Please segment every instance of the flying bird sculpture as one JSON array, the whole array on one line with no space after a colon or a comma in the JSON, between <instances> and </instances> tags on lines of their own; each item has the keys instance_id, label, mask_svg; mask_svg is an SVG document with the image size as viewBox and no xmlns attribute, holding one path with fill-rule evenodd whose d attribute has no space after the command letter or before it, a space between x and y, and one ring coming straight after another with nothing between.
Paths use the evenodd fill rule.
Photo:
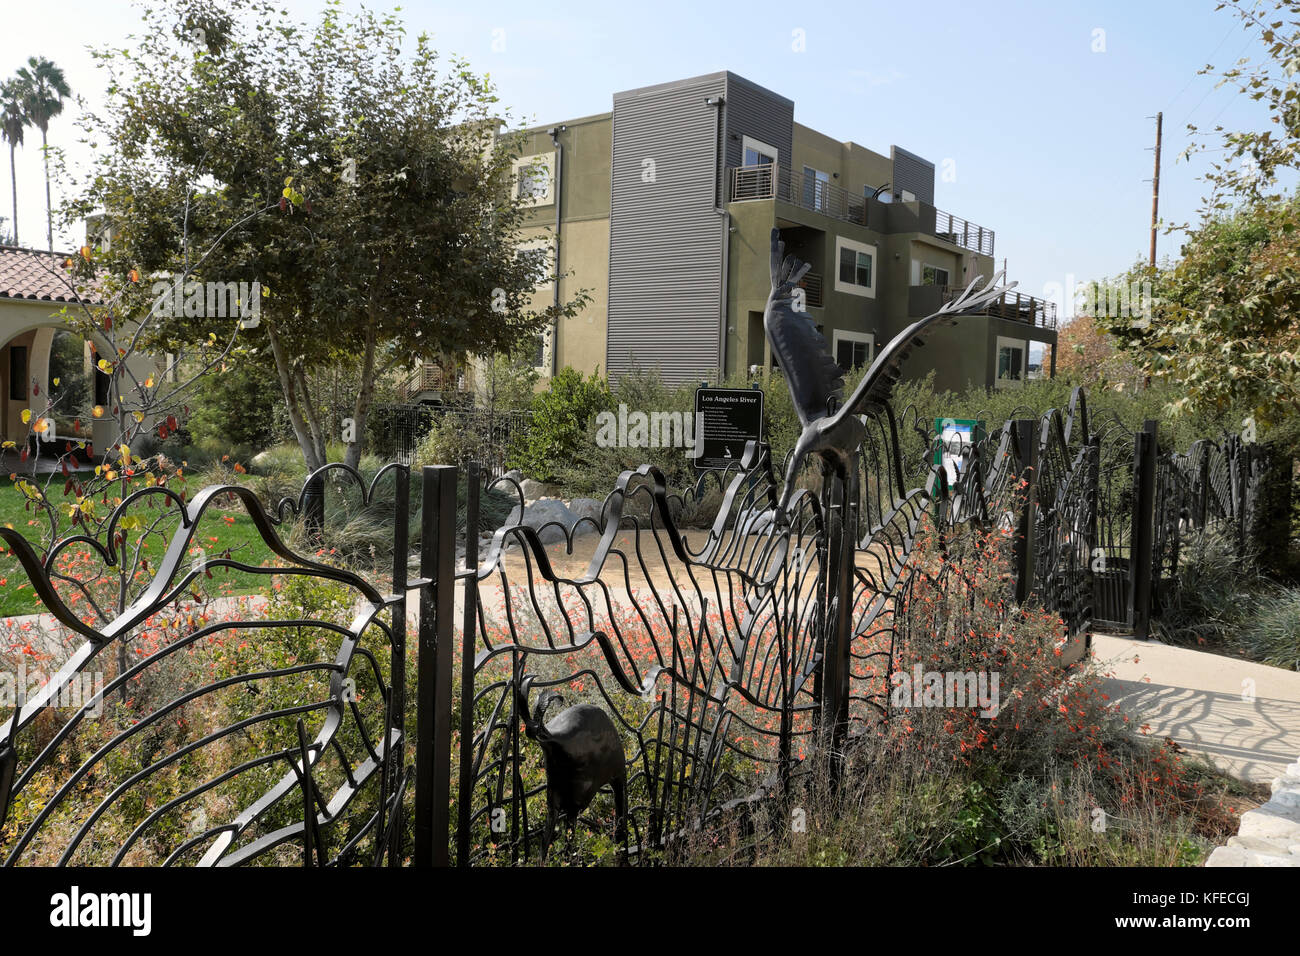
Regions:
<instances>
[{"instance_id":1,"label":"flying bird sculpture","mask_svg":"<svg viewBox=\"0 0 1300 956\"><path fill-rule=\"evenodd\" d=\"M803 429L788 466L784 489L777 510L778 521L784 516L795 490L795 479L807 456L814 454L843 471L856 468L851 462L865 438L867 430L860 416L886 404L901 373L902 364L914 347L922 346L930 333L941 324L953 324L957 316L976 313L1017 284L1000 284L1004 273L998 272L981 287L979 276L959 295L955 296L938 311L911 324L883 348L849 399L837 405L844 387L843 372L829 351L827 341L806 312L795 308L795 288L811 266L787 255L778 229L771 230L771 289L764 316L765 333L785 377Z\"/></svg>"}]
</instances>

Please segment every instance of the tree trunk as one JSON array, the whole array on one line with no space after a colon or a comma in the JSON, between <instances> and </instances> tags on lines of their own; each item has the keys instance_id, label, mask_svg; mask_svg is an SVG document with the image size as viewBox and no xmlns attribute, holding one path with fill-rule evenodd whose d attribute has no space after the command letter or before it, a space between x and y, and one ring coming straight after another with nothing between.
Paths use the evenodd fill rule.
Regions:
<instances>
[{"instance_id":1,"label":"tree trunk","mask_svg":"<svg viewBox=\"0 0 1300 956\"><path fill-rule=\"evenodd\" d=\"M324 456L319 454L302 412L297 393L297 387L280 339L276 330L274 321L268 320L266 324L272 352L292 426L308 471L314 471L324 465Z\"/></svg>"},{"instance_id":2,"label":"tree trunk","mask_svg":"<svg viewBox=\"0 0 1300 956\"><path fill-rule=\"evenodd\" d=\"M13 243L16 247L19 244L17 218L16 166L15 165L15 146L12 141L10 144L11 162L11 177L13 212L13 228L12 233Z\"/></svg>"},{"instance_id":3,"label":"tree trunk","mask_svg":"<svg viewBox=\"0 0 1300 956\"><path fill-rule=\"evenodd\" d=\"M363 358L354 409L353 420L354 440L346 446L345 464L353 468L359 467L367 419L374 395L376 359L376 326L372 313L372 320L367 329Z\"/></svg>"},{"instance_id":4,"label":"tree trunk","mask_svg":"<svg viewBox=\"0 0 1300 956\"><path fill-rule=\"evenodd\" d=\"M328 460L327 443L327 436L312 398L311 388L303 367L300 362L293 367L293 375L301 392L303 406L306 410L306 416L317 457L323 466Z\"/></svg>"},{"instance_id":5,"label":"tree trunk","mask_svg":"<svg viewBox=\"0 0 1300 956\"><path fill-rule=\"evenodd\" d=\"M47 236L49 253L53 253L52 230L52 209L48 157L47 131L42 128L42 146L44 165L45 184L47 204Z\"/></svg>"}]
</instances>

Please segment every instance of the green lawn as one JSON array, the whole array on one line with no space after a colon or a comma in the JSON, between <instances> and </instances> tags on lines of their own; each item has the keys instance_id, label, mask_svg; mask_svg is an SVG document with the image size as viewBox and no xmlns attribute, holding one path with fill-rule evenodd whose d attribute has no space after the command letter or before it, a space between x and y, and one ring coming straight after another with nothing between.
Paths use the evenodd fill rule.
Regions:
<instances>
[{"instance_id":1,"label":"green lawn","mask_svg":"<svg viewBox=\"0 0 1300 956\"><path fill-rule=\"evenodd\" d=\"M272 554L262 541L252 521L241 505L235 504L229 511L218 511L210 508L200 523L195 541L212 556L230 549L232 558L251 565L274 563ZM34 593L23 569L15 557L7 551L0 555L0 618L44 611L44 606ZM43 533L48 533L47 521L33 509L29 509L20 490L6 477L0 477L0 526L13 528L34 543L41 543ZM270 582L263 576L218 570L206 584L205 590L210 594L245 594L266 589ZM154 536L145 545L142 553L153 561L160 558L167 544L163 536ZM64 526L60 526L60 534L72 533ZM56 482L51 491L57 493L58 486Z\"/></svg>"}]
</instances>

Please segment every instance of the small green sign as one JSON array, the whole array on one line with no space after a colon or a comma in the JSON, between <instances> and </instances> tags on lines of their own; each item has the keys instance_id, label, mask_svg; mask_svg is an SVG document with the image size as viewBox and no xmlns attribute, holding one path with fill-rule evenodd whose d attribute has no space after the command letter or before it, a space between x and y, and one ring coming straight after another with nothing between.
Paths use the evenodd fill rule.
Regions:
<instances>
[{"instance_id":1,"label":"small green sign","mask_svg":"<svg viewBox=\"0 0 1300 956\"><path fill-rule=\"evenodd\" d=\"M944 466L950 486L955 484L963 466L963 451L972 444L982 441L986 437L985 424L979 420L950 418L935 418L935 435L941 439L934 452L934 464Z\"/></svg>"}]
</instances>

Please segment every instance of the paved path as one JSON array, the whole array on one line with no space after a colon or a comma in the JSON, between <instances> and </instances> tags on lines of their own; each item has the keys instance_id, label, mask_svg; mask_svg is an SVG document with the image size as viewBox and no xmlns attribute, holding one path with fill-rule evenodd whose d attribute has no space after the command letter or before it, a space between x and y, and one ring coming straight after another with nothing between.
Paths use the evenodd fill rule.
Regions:
<instances>
[{"instance_id":1,"label":"paved path","mask_svg":"<svg viewBox=\"0 0 1300 956\"><path fill-rule=\"evenodd\" d=\"M1112 636L1094 635L1093 654L1103 673L1108 674L1107 691L1130 715L1149 725L1150 736L1171 738L1189 751L1203 754L1221 769L1243 780L1267 783L1283 775L1300 753L1300 673L1191 649Z\"/></svg>"}]
</instances>

